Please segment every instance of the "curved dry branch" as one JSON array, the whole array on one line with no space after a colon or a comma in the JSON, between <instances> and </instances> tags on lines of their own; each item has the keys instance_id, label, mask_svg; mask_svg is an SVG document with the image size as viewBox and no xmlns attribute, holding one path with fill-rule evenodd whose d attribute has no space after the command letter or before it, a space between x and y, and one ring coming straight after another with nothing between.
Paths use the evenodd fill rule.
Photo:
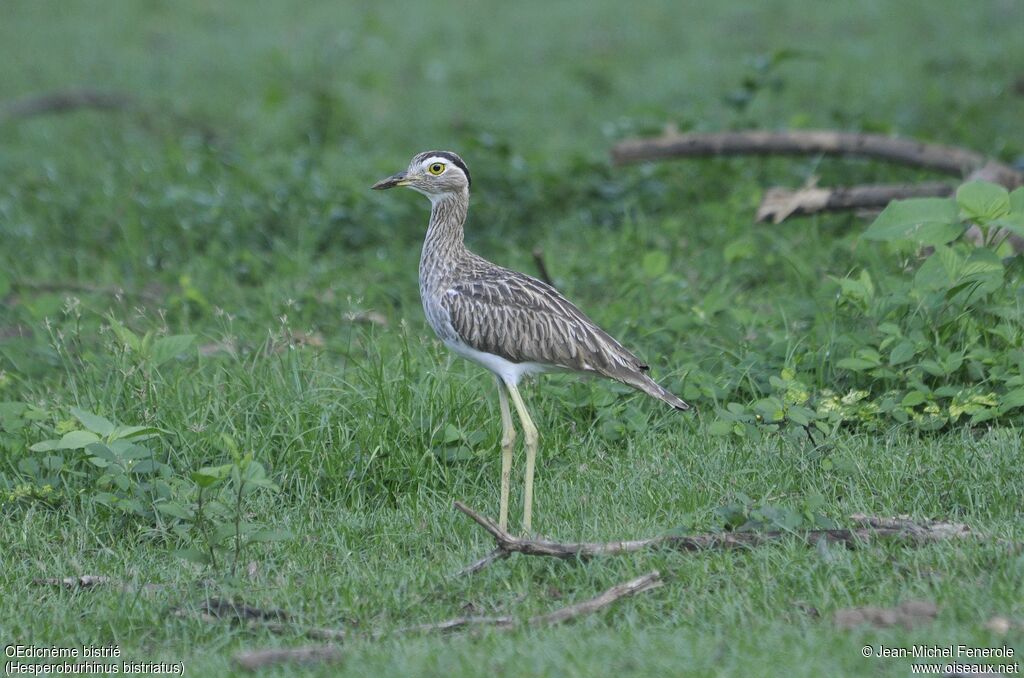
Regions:
<instances>
[{"instance_id":1,"label":"curved dry branch","mask_svg":"<svg viewBox=\"0 0 1024 678\"><path fill-rule=\"evenodd\" d=\"M530 617L523 625L512 615L492 616L467 616L402 628L395 633L403 635L438 633L447 633L464 629L472 630L491 629L497 631L511 631L525 626L538 627L558 625L596 612L609 606L621 599L660 587L662 583L659 572L654 570L637 578L615 585L593 598L557 609L551 612ZM287 648L243 651L234 655L234 661L243 669L254 670L267 666L288 663L302 663L335 661L341 658L341 648L334 644L328 643ZM289 627L276 622L267 622L258 626L276 633L288 633ZM333 636L325 633L326 629L315 629L319 637L332 640L340 640L347 637L345 631L338 629ZM381 638L384 634L377 632L369 636L374 639ZM212 621L218 617L209 616L208 620Z\"/></svg>"},{"instance_id":2,"label":"curved dry branch","mask_svg":"<svg viewBox=\"0 0 1024 678\"><path fill-rule=\"evenodd\" d=\"M857 514L851 517L857 528L792 531L773 530L757 532L731 532L688 535L668 535L644 539L595 543L567 543L519 538L502 529L492 520L456 500L455 507L476 522L494 538L500 551L565 559L586 559L597 556L620 555L647 549L661 548L685 551L728 550L753 548L767 543L795 537L811 545L823 541L853 547L873 539L887 539L919 544L967 536L971 534L968 527L959 523L936 522L916 522L904 517L882 518Z\"/></svg>"},{"instance_id":3,"label":"curved dry branch","mask_svg":"<svg viewBox=\"0 0 1024 678\"><path fill-rule=\"evenodd\" d=\"M670 134L648 139L630 139L617 143L610 152L615 165L672 158L741 155L827 155L864 157L933 170L963 177L982 170L995 181L1011 188L1024 184L1024 175L1007 165L989 159L980 153L967 149L878 134L816 130L779 132L751 130L734 132Z\"/></svg>"}]
</instances>

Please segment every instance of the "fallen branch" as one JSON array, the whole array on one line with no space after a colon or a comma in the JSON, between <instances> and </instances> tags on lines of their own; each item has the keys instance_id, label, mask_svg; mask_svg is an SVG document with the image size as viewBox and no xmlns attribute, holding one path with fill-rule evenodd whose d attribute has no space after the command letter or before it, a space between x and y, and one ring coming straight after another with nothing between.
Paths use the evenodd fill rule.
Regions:
<instances>
[{"instance_id":1,"label":"fallen branch","mask_svg":"<svg viewBox=\"0 0 1024 678\"><path fill-rule=\"evenodd\" d=\"M473 574L487 567L498 560L506 558L510 556L511 552L504 550L499 546L485 556L460 570L453 577L458 577Z\"/></svg>"},{"instance_id":2,"label":"fallen branch","mask_svg":"<svg viewBox=\"0 0 1024 678\"><path fill-rule=\"evenodd\" d=\"M119 111L136 108L137 104L133 97L120 92L83 88L63 90L28 96L8 102L0 110L0 122L8 121L41 115L67 113L85 109L109 111Z\"/></svg>"},{"instance_id":3,"label":"fallen branch","mask_svg":"<svg viewBox=\"0 0 1024 678\"><path fill-rule=\"evenodd\" d=\"M24 119L45 115L73 113L82 110L91 110L109 112L127 112L133 114L144 127L153 127L159 118L165 118L180 126L186 127L201 135L206 143L211 144L218 140L217 132L200 120L188 115L177 114L162 106L144 106L133 96L127 93L83 87L36 94L6 102L0 102L0 124L17 122Z\"/></svg>"},{"instance_id":4,"label":"fallen branch","mask_svg":"<svg viewBox=\"0 0 1024 678\"><path fill-rule=\"evenodd\" d=\"M983 169L991 180L1012 188L1024 183L1024 176L1013 168L969 149L928 143L886 135L820 130L777 132L752 130L739 132L670 134L655 138L625 140L612 147L611 156L616 165L671 158L743 155L825 155L865 157L933 170L963 177Z\"/></svg>"},{"instance_id":5,"label":"fallen branch","mask_svg":"<svg viewBox=\"0 0 1024 678\"><path fill-rule=\"evenodd\" d=\"M646 574L629 581L613 586L592 599L557 609L549 613L534 616L527 620L526 625L532 627L540 627L560 624L582 616L588 615L613 604L620 599L663 586L659 571L652 571ZM512 630L519 626L513 616L504 615L487 617L477 616L460 617L440 622L421 625L401 629L399 633L424 633L447 632L468 627L488 627L500 630Z\"/></svg>"},{"instance_id":6,"label":"fallen branch","mask_svg":"<svg viewBox=\"0 0 1024 678\"><path fill-rule=\"evenodd\" d=\"M621 598L630 596L657 588L663 585L659 572L655 570L627 582L614 586L592 599L579 603L561 608L547 614L534 617L529 620L529 626L547 626L560 624L575 618L593 613L612 604Z\"/></svg>"},{"instance_id":7,"label":"fallen branch","mask_svg":"<svg viewBox=\"0 0 1024 678\"><path fill-rule=\"evenodd\" d=\"M754 130L705 134L669 132L654 138L625 140L612 147L611 154L614 164L623 164L671 158L744 155L814 155L857 156L917 167L957 176L965 181L982 180L997 183L1009 189L1024 185L1024 173L972 150L877 134L850 133L824 130L810 131L770 132ZM945 183L925 182L918 184L874 185L828 188L809 186L794 190L776 187L767 189L757 212L757 221L779 223L791 216L834 211L882 209L893 200L920 197L945 197L953 194L955 187ZM1024 238L1005 230L998 237L1008 239L1015 253L1024 252ZM975 228L967 237L975 242L981 232Z\"/></svg>"},{"instance_id":8,"label":"fallen branch","mask_svg":"<svg viewBox=\"0 0 1024 678\"><path fill-rule=\"evenodd\" d=\"M659 571L652 571L639 577L613 586L594 598L530 618L522 625L512 616L472 616L460 617L434 623L423 624L399 629L397 634L415 634L448 633L456 630L489 628L500 631L509 631L524 627L541 627L557 625L594 613L611 605L621 599L660 587L662 583ZM341 650L337 645L328 644L324 645L309 645L286 649L273 649L239 652L233 658L243 669L254 670L266 666L290 662L305 663L323 661L335 661L341 658ZM283 625L270 624L260 626L274 632L281 632L288 628ZM383 633L375 633L370 636L374 639L382 637ZM338 638L346 637L344 631L338 630Z\"/></svg>"},{"instance_id":9,"label":"fallen branch","mask_svg":"<svg viewBox=\"0 0 1024 678\"><path fill-rule=\"evenodd\" d=\"M759 222L770 221L777 224L793 215L806 215L823 212L884 208L891 200L925 197L945 197L953 195L956 189L955 185L942 182L927 182L918 184L882 184L827 188L812 186L794 190L780 187L766 189L755 218Z\"/></svg>"},{"instance_id":10,"label":"fallen branch","mask_svg":"<svg viewBox=\"0 0 1024 678\"><path fill-rule=\"evenodd\" d=\"M340 661L343 656L342 648L335 645L313 645L290 648L276 648L237 652L232 659L244 670L253 671L270 666L293 663L305 664L318 663L330 663Z\"/></svg>"},{"instance_id":11,"label":"fallen branch","mask_svg":"<svg viewBox=\"0 0 1024 678\"><path fill-rule=\"evenodd\" d=\"M859 527L844 529L822 529L799 531L772 530L759 532L749 531L698 534L685 536L671 535L644 539L601 543L568 543L518 538L501 529L493 520L456 501L454 506L485 529L496 540L498 550L526 555L546 556L564 559L585 559L597 556L618 555L649 549L660 548L687 551L746 549L795 536L812 545L821 541L854 547L872 539L892 539L918 544L968 536L971 532L964 524L937 522L918 523L904 517L881 518L856 514L850 518Z\"/></svg>"}]
</instances>

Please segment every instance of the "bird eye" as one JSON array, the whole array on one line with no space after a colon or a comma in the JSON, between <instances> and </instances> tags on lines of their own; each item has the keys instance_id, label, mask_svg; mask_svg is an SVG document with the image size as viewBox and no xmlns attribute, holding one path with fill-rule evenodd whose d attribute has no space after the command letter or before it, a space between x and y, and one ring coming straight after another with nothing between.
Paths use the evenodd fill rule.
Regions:
<instances>
[{"instance_id":1,"label":"bird eye","mask_svg":"<svg viewBox=\"0 0 1024 678\"><path fill-rule=\"evenodd\" d=\"M442 163L433 163L428 167L428 171L433 175L437 176L443 173L445 169L445 165Z\"/></svg>"}]
</instances>

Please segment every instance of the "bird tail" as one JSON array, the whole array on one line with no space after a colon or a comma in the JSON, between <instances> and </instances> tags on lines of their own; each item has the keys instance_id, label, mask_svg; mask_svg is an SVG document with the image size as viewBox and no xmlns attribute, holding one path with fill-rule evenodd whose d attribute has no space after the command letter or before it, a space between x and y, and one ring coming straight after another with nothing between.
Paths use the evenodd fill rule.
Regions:
<instances>
[{"instance_id":1,"label":"bird tail","mask_svg":"<svg viewBox=\"0 0 1024 678\"><path fill-rule=\"evenodd\" d=\"M683 411L690 410L691 406L681 399L661 386L647 375L642 373L629 375L625 378L619 377L622 382L666 403L678 410Z\"/></svg>"}]
</instances>

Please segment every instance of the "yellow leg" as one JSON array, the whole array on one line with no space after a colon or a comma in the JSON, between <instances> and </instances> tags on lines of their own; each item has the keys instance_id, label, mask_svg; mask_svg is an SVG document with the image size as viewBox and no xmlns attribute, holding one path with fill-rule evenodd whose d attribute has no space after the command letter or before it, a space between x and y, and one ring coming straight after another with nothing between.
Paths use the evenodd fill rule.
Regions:
<instances>
[{"instance_id":1,"label":"yellow leg","mask_svg":"<svg viewBox=\"0 0 1024 678\"><path fill-rule=\"evenodd\" d=\"M501 442L502 455L500 509L499 514L499 525L502 530L507 530L507 521L510 486L510 477L512 460L516 435L516 431L512 420L506 388L503 382L499 378L497 382L503 431Z\"/></svg>"},{"instance_id":2,"label":"yellow leg","mask_svg":"<svg viewBox=\"0 0 1024 678\"><path fill-rule=\"evenodd\" d=\"M507 389L521 421L524 433L526 448L526 462L523 519L523 528L524 534L529 534L531 529L533 486L535 462L538 445L538 432L515 385L506 383Z\"/></svg>"}]
</instances>

